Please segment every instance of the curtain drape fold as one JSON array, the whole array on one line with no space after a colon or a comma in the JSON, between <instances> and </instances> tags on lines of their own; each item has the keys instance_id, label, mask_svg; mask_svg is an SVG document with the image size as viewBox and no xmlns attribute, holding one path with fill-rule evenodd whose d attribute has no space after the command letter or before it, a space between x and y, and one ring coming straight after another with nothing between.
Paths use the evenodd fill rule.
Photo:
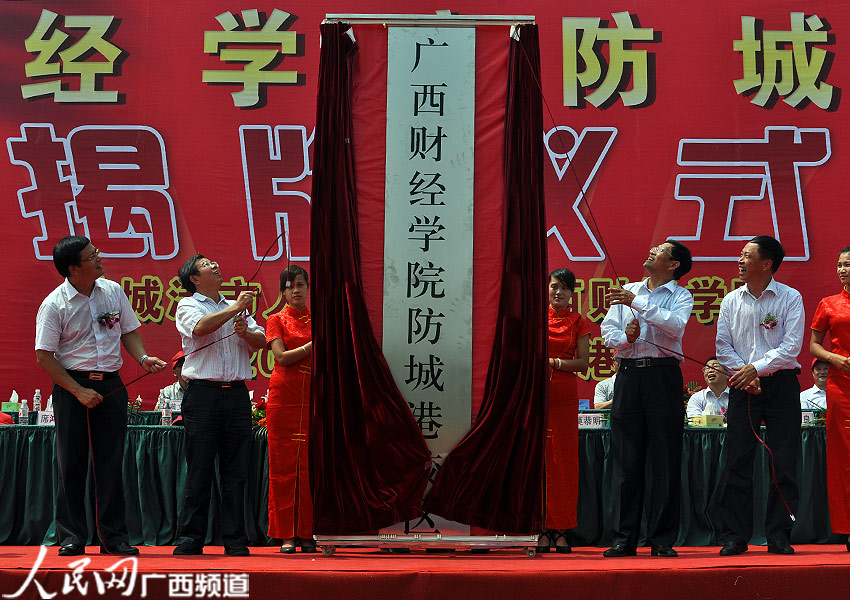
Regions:
<instances>
[{"instance_id":1,"label":"curtain drape fold","mask_svg":"<svg viewBox=\"0 0 850 600\"><path fill-rule=\"evenodd\" d=\"M362 289L358 243L351 107L351 78L356 45L347 34L347 24L322 24L312 187L311 226L311 254L313 347L312 404L309 442L311 484L314 508L314 532L320 534L351 534L368 532L422 515L422 500L430 469L430 455L417 423L396 385L377 342L367 312Z\"/></svg>"},{"instance_id":2,"label":"curtain drape fold","mask_svg":"<svg viewBox=\"0 0 850 600\"><path fill-rule=\"evenodd\" d=\"M520 25L511 40L504 150L504 247L503 272L496 331L482 405L472 429L448 455L425 502L425 511L453 520L504 533L538 533L543 527L543 502L544 448L548 389L547 352L548 341L546 280L547 264L543 182L543 133L538 32L536 25Z\"/></svg>"}]
</instances>

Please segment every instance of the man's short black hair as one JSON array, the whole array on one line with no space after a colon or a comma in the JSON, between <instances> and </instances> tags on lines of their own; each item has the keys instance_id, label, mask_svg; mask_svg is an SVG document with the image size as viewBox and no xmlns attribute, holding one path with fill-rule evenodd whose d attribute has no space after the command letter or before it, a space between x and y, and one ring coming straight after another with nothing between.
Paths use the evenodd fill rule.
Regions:
<instances>
[{"instance_id":1,"label":"man's short black hair","mask_svg":"<svg viewBox=\"0 0 850 600\"><path fill-rule=\"evenodd\" d=\"M750 241L758 246L759 257L763 260L772 260L771 270L773 274L777 271L783 260L786 252L780 242L771 236L761 235L753 238Z\"/></svg>"},{"instance_id":2,"label":"man's short black hair","mask_svg":"<svg viewBox=\"0 0 850 600\"><path fill-rule=\"evenodd\" d=\"M671 254L672 259L680 263L674 272L674 279L678 280L690 271L692 267L692 256L690 251L685 245L678 241L673 239L667 239L666 242L672 245Z\"/></svg>"},{"instance_id":3,"label":"man's short black hair","mask_svg":"<svg viewBox=\"0 0 850 600\"><path fill-rule=\"evenodd\" d=\"M193 294L196 292L196 285L190 280L191 276L197 275L200 273L196 263L199 259L206 258L200 254L195 254L182 265L178 271L178 276L184 289Z\"/></svg>"},{"instance_id":4,"label":"man's short black hair","mask_svg":"<svg viewBox=\"0 0 850 600\"><path fill-rule=\"evenodd\" d=\"M714 360L719 362L719 359L715 356L711 356L704 362L704 366L708 366L708 363Z\"/></svg>"},{"instance_id":5,"label":"man's short black hair","mask_svg":"<svg viewBox=\"0 0 850 600\"><path fill-rule=\"evenodd\" d=\"M54 247L53 252L53 262L58 272L64 277L70 277L69 266L81 266L81 251L91 242L88 238L81 236L66 236L59 241Z\"/></svg>"}]
</instances>

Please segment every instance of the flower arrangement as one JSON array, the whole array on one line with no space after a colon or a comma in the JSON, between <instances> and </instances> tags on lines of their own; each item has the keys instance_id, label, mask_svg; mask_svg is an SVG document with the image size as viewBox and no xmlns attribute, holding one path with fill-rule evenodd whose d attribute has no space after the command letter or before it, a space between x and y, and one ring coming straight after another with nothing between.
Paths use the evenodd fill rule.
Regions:
<instances>
[{"instance_id":1,"label":"flower arrangement","mask_svg":"<svg viewBox=\"0 0 850 600\"><path fill-rule=\"evenodd\" d=\"M97 316L97 321L101 326L105 326L111 329L118 323L120 316L120 312L103 312Z\"/></svg>"},{"instance_id":2,"label":"flower arrangement","mask_svg":"<svg viewBox=\"0 0 850 600\"><path fill-rule=\"evenodd\" d=\"M814 409L813 412L813 419L806 425L813 426L826 426L826 409Z\"/></svg>"},{"instance_id":3,"label":"flower arrangement","mask_svg":"<svg viewBox=\"0 0 850 600\"><path fill-rule=\"evenodd\" d=\"M693 394L700 390L700 386L698 382L692 381L686 384L683 388L683 399L685 404L687 404Z\"/></svg>"},{"instance_id":4,"label":"flower arrangement","mask_svg":"<svg viewBox=\"0 0 850 600\"><path fill-rule=\"evenodd\" d=\"M687 415L687 405L691 397L695 393L701 388L698 383L694 381L691 381L683 386L683 399L685 406L685 410L684 412L685 416L684 420L686 426L689 425L689 419Z\"/></svg>"},{"instance_id":5,"label":"flower arrangement","mask_svg":"<svg viewBox=\"0 0 850 600\"><path fill-rule=\"evenodd\" d=\"M760 324L763 328L768 329L772 329L777 326L778 322L777 317L768 311Z\"/></svg>"},{"instance_id":6,"label":"flower arrangement","mask_svg":"<svg viewBox=\"0 0 850 600\"><path fill-rule=\"evenodd\" d=\"M267 398L265 395L260 401L252 404L252 424L264 427L266 426L266 414Z\"/></svg>"},{"instance_id":7,"label":"flower arrangement","mask_svg":"<svg viewBox=\"0 0 850 600\"><path fill-rule=\"evenodd\" d=\"M141 396L138 396L134 399L130 399L128 395L127 410L127 421L129 425L133 425L138 424L140 411L142 406L142 400Z\"/></svg>"},{"instance_id":8,"label":"flower arrangement","mask_svg":"<svg viewBox=\"0 0 850 600\"><path fill-rule=\"evenodd\" d=\"M723 418L724 427L727 423L727 407L725 406L721 406L720 409L719 413Z\"/></svg>"}]
</instances>

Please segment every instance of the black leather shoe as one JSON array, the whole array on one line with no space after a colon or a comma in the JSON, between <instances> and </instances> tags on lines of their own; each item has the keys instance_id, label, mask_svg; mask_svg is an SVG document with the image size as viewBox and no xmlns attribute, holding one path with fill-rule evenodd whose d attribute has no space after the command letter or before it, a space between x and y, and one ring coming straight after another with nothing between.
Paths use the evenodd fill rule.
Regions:
<instances>
[{"instance_id":1,"label":"black leather shoe","mask_svg":"<svg viewBox=\"0 0 850 600\"><path fill-rule=\"evenodd\" d=\"M602 553L604 557L619 557L636 556L636 549L629 549L626 545L622 544L617 544Z\"/></svg>"},{"instance_id":2,"label":"black leather shoe","mask_svg":"<svg viewBox=\"0 0 850 600\"><path fill-rule=\"evenodd\" d=\"M312 539L308 540L309 539L301 539L301 553L315 553L318 551L317 547L315 543Z\"/></svg>"},{"instance_id":3,"label":"black leather shoe","mask_svg":"<svg viewBox=\"0 0 850 600\"><path fill-rule=\"evenodd\" d=\"M120 555L125 556L137 555L139 554L139 550L125 542L122 542L113 546L100 546L100 554Z\"/></svg>"},{"instance_id":4,"label":"black leather shoe","mask_svg":"<svg viewBox=\"0 0 850 600\"><path fill-rule=\"evenodd\" d=\"M745 543L731 541L724 543L719 553L722 556L732 556L741 554L747 551L748 547Z\"/></svg>"},{"instance_id":5,"label":"black leather shoe","mask_svg":"<svg viewBox=\"0 0 850 600\"><path fill-rule=\"evenodd\" d=\"M670 558L673 557L677 557L678 555L677 551L670 546L662 544L651 546L651 556Z\"/></svg>"},{"instance_id":6,"label":"black leather shoe","mask_svg":"<svg viewBox=\"0 0 850 600\"><path fill-rule=\"evenodd\" d=\"M242 545L234 545L236 546L225 547L224 553L229 556L238 557L246 557L250 555L250 551L246 546Z\"/></svg>"},{"instance_id":7,"label":"black leather shoe","mask_svg":"<svg viewBox=\"0 0 850 600\"><path fill-rule=\"evenodd\" d=\"M68 543L60 546L58 553L59 556L77 556L85 554L85 546L82 544L72 543Z\"/></svg>"},{"instance_id":8,"label":"black leather shoe","mask_svg":"<svg viewBox=\"0 0 850 600\"><path fill-rule=\"evenodd\" d=\"M203 546L196 546L193 542L189 541L185 541L177 545L173 551L173 555L199 555L203 554Z\"/></svg>"},{"instance_id":9,"label":"black leather shoe","mask_svg":"<svg viewBox=\"0 0 850 600\"><path fill-rule=\"evenodd\" d=\"M770 553L785 555L792 554L795 552L793 547L786 541L776 541L772 542L767 542L767 551Z\"/></svg>"}]
</instances>

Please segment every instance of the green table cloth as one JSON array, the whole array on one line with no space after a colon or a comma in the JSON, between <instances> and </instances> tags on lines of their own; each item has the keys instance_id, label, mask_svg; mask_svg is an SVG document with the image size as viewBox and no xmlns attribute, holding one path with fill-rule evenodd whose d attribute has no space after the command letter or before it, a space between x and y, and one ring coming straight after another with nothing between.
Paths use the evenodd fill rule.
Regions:
<instances>
[{"instance_id":1,"label":"green table cloth","mask_svg":"<svg viewBox=\"0 0 850 600\"><path fill-rule=\"evenodd\" d=\"M128 427L124 461L124 488L128 529L132 544L169 545L175 542L185 486L184 430L180 427L141 425ZM57 542L53 520L56 489L53 427L43 426L7 426L0 428L0 543L16 545L51 544ZM719 545L713 521L713 498L724 455L725 428L687 428L683 446L681 522L677 546ZM609 430L580 430L579 443L580 467L578 527L569 533L574 545L607 545L611 539L612 495ZM792 536L792 543L839 543L840 537L830 532L826 489L825 428L808 426L801 432L802 450L798 470L800 500ZM244 513L250 545L267 544L268 456L266 428L253 428ZM755 530L752 544L764 543L763 518L769 482L768 454L759 446L754 477ZM218 526L219 496L213 491L207 544L221 544ZM89 543L95 544L94 511L91 491L86 504L89 511ZM158 423L158 411L142 417Z\"/></svg>"}]
</instances>

